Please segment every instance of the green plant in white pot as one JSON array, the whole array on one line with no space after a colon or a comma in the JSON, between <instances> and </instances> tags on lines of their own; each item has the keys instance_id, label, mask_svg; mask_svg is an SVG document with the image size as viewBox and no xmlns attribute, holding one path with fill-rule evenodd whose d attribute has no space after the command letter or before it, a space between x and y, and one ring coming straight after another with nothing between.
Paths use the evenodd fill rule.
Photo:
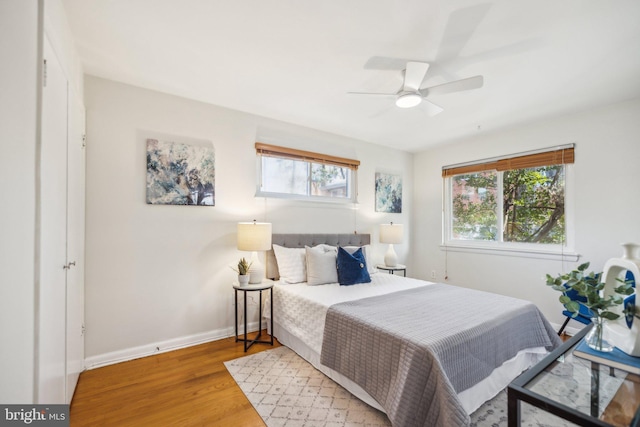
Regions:
<instances>
[{"instance_id":1,"label":"green plant in white pot","mask_svg":"<svg viewBox=\"0 0 640 427\"><path fill-rule=\"evenodd\" d=\"M621 315L610 310L623 303L622 295L631 295L634 291L630 284L623 281L621 285L613 290L617 295L603 295L604 283L600 281L603 273L585 272L591 263L587 262L580 265L569 273L559 275L555 278L547 274L545 283L563 294L558 299L576 318L581 304L590 309L593 315L592 320L594 327L585 338L590 347L600 351L610 351L614 348L604 337L605 330L604 326L605 320L616 320ZM571 290L576 291L583 301L579 302L571 298L566 294Z\"/></svg>"},{"instance_id":2,"label":"green plant in white pot","mask_svg":"<svg viewBox=\"0 0 640 427\"><path fill-rule=\"evenodd\" d=\"M249 281L250 276L249 271L251 264L243 257L238 261L237 268L233 268L238 274L238 282L240 286L245 286Z\"/></svg>"}]
</instances>

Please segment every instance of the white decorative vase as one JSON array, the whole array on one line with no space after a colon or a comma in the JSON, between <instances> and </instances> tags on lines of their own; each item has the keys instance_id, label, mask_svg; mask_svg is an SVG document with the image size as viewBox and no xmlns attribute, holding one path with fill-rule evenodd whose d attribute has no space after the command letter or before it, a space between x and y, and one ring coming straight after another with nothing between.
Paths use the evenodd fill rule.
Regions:
<instances>
[{"instance_id":1,"label":"white decorative vase","mask_svg":"<svg viewBox=\"0 0 640 427\"><path fill-rule=\"evenodd\" d=\"M623 254L621 258L613 258L607 261L605 264L602 276L602 280L605 284L604 292L605 297L616 295L614 289L620 284L619 279L624 278L627 272L632 273L636 283L636 293L637 291L637 283L640 279L640 261L638 251L640 245L632 243L626 243L621 245L623 246ZM605 328L608 332L611 344L630 356L640 357L640 326L637 318L629 327L623 311L624 305L621 305L611 310L620 316L618 319L606 322ZM632 300L632 296L623 297L627 304Z\"/></svg>"},{"instance_id":2,"label":"white decorative vase","mask_svg":"<svg viewBox=\"0 0 640 427\"><path fill-rule=\"evenodd\" d=\"M625 243L621 245L624 249L623 256L624 259L634 260L638 260L636 258L637 250L640 246L640 245L632 243Z\"/></svg>"},{"instance_id":3,"label":"white decorative vase","mask_svg":"<svg viewBox=\"0 0 640 427\"><path fill-rule=\"evenodd\" d=\"M251 274L240 275L239 273L238 278L238 282L240 287L245 286L249 283L250 275Z\"/></svg>"}]
</instances>

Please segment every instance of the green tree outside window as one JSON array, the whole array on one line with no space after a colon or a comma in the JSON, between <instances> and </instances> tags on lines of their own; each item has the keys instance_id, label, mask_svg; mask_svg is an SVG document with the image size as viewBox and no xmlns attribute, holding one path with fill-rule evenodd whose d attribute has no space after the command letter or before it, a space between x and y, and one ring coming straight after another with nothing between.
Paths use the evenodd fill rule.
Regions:
<instances>
[{"instance_id":1,"label":"green tree outside window","mask_svg":"<svg viewBox=\"0 0 640 427\"><path fill-rule=\"evenodd\" d=\"M511 170L503 172L487 171L452 176L452 239L473 240L496 241L513 242L551 244L560 244L564 242L565 217L564 166L560 165ZM498 195L499 181L502 185L502 202L500 207ZM498 221L498 211L501 215L501 221ZM498 230L501 222L503 230Z\"/></svg>"}]
</instances>

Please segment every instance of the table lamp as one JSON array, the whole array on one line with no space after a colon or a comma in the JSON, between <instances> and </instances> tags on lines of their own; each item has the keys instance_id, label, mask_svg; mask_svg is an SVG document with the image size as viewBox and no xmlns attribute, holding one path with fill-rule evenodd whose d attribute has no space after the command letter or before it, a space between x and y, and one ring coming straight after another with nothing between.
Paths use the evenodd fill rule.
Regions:
<instances>
[{"instance_id":1,"label":"table lamp","mask_svg":"<svg viewBox=\"0 0 640 427\"><path fill-rule=\"evenodd\" d=\"M402 243L403 237L403 224L394 224L392 222L389 224L380 224L380 242L389 244L387 251L384 257L385 266L394 267L398 264L397 255L392 244L398 244Z\"/></svg>"},{"instance_id":2,"label":"table lamp","mask_svg":"<svg viewBox=\"0 0 640 427\"><path fill-rule=\"evenodd\" d=\"M272 223L260 223L255 221L251 222L241 222L237 224L237 249L244 251L251 251L251 266L249 270L249 283L254 284L261 283L265 276L265 270L264 266L260 261L258 257L257 251L265 251L271 249L272 241Z\"/></svg>"}]
</instances>

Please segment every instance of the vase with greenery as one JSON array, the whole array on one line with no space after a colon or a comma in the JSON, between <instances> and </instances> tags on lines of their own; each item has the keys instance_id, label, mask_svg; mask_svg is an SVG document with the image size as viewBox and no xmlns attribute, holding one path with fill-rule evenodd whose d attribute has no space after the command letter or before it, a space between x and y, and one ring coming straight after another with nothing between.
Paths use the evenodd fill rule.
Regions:
<instances>
[{"instance_id":1,"label":"vase with greenery","mask_svg":"<svg viewBox=\"0 0 640 427\"><path fill-rule=\"evenodd\" d=\"M246 285L249 281L250 276L249 271L251 264L243 257L238 261L237 268L233 268L238 274L238 281L241 287L242 286Z\"/></svg>"},{"instance_id":2,"label":"vase with greenery","mask_svg":"<svg viewBox=\"0 0 640 427\"><path fill-rule=\"evenodd\" d=\"M593 315L592 320L593 328L585 338L590 347L600 351L613 351L613 346L606 339L605 334L605 321L618 319L620 315L610 310L623 302L621 295L631 295L634 291L630 283L621 280L622 284L613 290L617 294L605 296L603 292L606 283L601 282L602 273L586 272L591 263L587 262L568 273L559 275L555 278L547 274L546 283L554 289L563 293L558 299L574 317L578 315L581 303L589 308ZM565 293L572 289L587 300L580 303L572 299Z\"/></svg>"}]
</instances>

